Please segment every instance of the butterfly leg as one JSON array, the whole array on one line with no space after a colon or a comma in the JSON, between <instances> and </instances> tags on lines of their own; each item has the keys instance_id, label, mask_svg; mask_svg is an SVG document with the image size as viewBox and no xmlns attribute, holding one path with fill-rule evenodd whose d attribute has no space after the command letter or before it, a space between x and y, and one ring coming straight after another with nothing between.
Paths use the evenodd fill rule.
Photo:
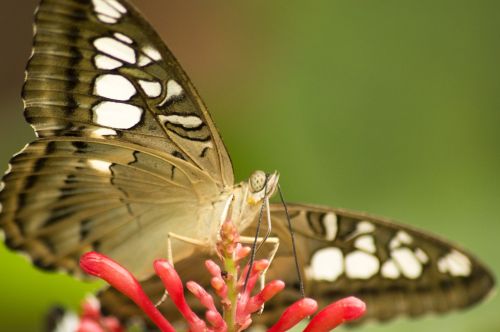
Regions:
<instances>
[{"instance_id":1,"label":"butterfly leg","mask_svg":"<svg viewBox=\"0 0 500 332\"><path fill-rule=\"evenodd\" d=\"M206 243L193 238L183 236L175 233L169 232L167 236L167 259L173 266L174 264L172 245L172 240L175 239L185 243L192 244L193 246L206 247Z\"/></svg>"},{"instance_id":2,"label":"butterfly leg","mask_svg":"<svg viewBox=\"0 0 500 332\"><path fill-rule=\"evenodd\" d=\"M206 247L206 244L204 242L191 238L179 235L175 233L169 232L167 235L167 261L172 264L173 267L174 263L172 245L172 240L175 239L186 243L191 244L194 246ZM163 303L168 297L168 293L165 289L165 291L161 298L155 305L157 307Z\"/></svg>"},{"instance_id":3,"label":"butterfly leg","mask_svg":"<svg viewBox=\"0 0 500 332\"><path fill-rule=\"evenodd\" d=\"M265 239L263 237L259 237L258 236L257 241L259 243L259 247L263 244L270 244L272 247L268 255L267 259L269 262L269 266L265 269L261 275L260 282L261 280L261 290L262 290L265 284L265 275L268 269L271 265L274 258L278 250L280 243L280 241L278 237L269 237L263 242L261 242ZM251 244L255 241L254 237L245 236L241 236L239 241L243 244Z\"/></svg>"},{"instance_id":4,"label":"butterfly leg","mask_svg":"<svg viewBox=\"0 0 500 332\"><path fill-rule=\"evenodd\" d=\"M261 273L260 280L260 290L262 291L265 286L265 278L267 271L271 265L274 258L279 248L280 242L278 237L269 237L265 238L261 237L257 237L257 242L259 243L259 247L264 244L270 244L272 247L268 255L267 259L269 262L269 266ZM243 244L253 244L255 240L255 237L241 236L239 241ZM260 310L260 314L265 309L263 304Z\"/></svg>"}]
</instances>

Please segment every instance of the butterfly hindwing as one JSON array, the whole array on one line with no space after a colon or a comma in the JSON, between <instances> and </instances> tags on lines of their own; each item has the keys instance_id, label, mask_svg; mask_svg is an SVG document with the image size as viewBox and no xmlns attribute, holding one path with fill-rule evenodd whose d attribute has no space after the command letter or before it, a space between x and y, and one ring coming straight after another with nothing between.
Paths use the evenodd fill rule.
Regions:
<instances>
[{"instance_id":1,"label":"butterfly hindwing","mask_svg":"<svg viewBox=\"0 0 500 332\"><path fill-rule=\"evenodd\" d=\"M54 140L42 139L30 144L11 160L11 170L3 177L4 189L0 193L3 209L0 215L0 225L6 233L6 242L11 248L28 252L35 264L45 269L62 269L79 274L78 259L81 254L90 250L100 251L121 262L142 279L152 272L151 261L165 255L167 233L175 228L179 233L184 225L190 228L200 219L198 212L205 204L199 198L217 194L218 187L212 179L196 167L170 155L157 156L154 151L143 148L139 151L136 145L112 143L100 140L85 140L67 137ZM200 235L189 230L194 237Z\"/></svg>"},{"instance_id":2,"label":"butterfly hindwing","mask_svg":"<svg viewBox=\"0 0 500 332\"><path fill-rule=\"evenodd\" d=\"M341 209L304 205L290 204L288 209L295 232L299 260L303 269L302 273L308 295L326 304L335 299L351 295L358 296L366 302L369 309L365 315L366 319L387 320L399 315L417 316L429 312L443 312L468 307L482 299L492 290L494 283L493 275L480 261L462 249L437 237L410 227L376 217ZM286 218L282 205L272 205L273 230L282 238L282 247L274 267L285 271L293 269L293 258L291 254L289 237L287 233ZM283 277L288 278L288 284L297 285L297 278L288 272Z\"/></svg>"},{"instance_id":3,"label":"butterfly hindwing","mask_svg":"<svg viewBox=\"0 0 500 332\"><path fill-rule=\"evenodd\" d=\"M316 299L321 308L340 298L354 295L366 302L368 310L362 318L383 321L400 316L418 316L429 312L440 313L469 307L489 295L494 287L494 279L490 271L477 259L462 249L437 237L410 227L381 218L342 209L296 204L287 204L294 230L299 263L307 296ZM282 205L271 204L273 235L280 238L280 247L266 275L267 280L280 279L286 281L287 287L267 304L262 315L254 317L255 321L269 326L276 322L283 310L301 297L286 216ZM141 315L134 305L121 294L112 289L107 289L99 295L105 310L123 319ZM210 289L210 280L204 279L203 270L189 268L202 263L193 263L202 257L197 255L175 266L182 271L181 276L186 280L195 280L205 287ZM158 298L163 290L160 279L153 277L142 283L152 299ZM171 304L165 303L159 308L168 316L174 309ZM255 223L244 233L250 236L255 235ZM266 258L265 248L257 253L260 258Z\"/></svg>"}]
</instances>

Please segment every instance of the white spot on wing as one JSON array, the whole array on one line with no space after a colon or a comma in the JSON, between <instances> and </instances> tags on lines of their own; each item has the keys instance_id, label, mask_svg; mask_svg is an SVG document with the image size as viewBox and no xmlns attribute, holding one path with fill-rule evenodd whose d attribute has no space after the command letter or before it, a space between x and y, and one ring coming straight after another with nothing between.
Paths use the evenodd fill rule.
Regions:
<instances>
[{"instance_id":1,"label":"white spot on wing","mask_svg":"<svg viewBox=\"0 0 500 332\"><path fill-rule=\"evenodd\" d=\"M93 108L94 114L94 120L97 124L118 129L128 129L136 125L140 122L142 116L143 110L136 106L123 103L105 101L100 103Z\"/></svg>"},{"instance_id":2,"label":"white spot on wing","mask_svg":"<svg viewBox=\"0 0 500 332\"><path fill-rule=\"evenodd\" d=\"M423 264L427 263L429 261L429 257L428 256L422 249L418 248L416 248L414 252L415 255L419 261Z\"/></svg>"},{"instance_id":3,"label":"white spot on wing","mask_svg":"<svg viewBox=\"0 0 500 332\"><path fill-rule=\"evenodd\" d=\"M400 273L398 267L397 267L392 259L389 259L383 264L381 269L381 273L383 277L391 279L395 279L399 277Z\"/></svg>"},{"instance_id":4,"label":"white spot on wing","mask_svg":"<svg viewBox=\"0 0 500 332\"><path fill-rule=\"evenodd\" d=\"M112 136L117 135L117 133L115 130L107 128L98 128L100 129L93 130L91 134L91 136L95 137Z\"/></svg>"},{"instance_id":5,"label":"white spot on wing","mask_svg":"<svg viewBox=\"0 0 500 332\"><path fill-rule=\"evenodd\" d=\"M156 81L150 81L140 80L138 81L141 87L146 94L146 95L150 97L155 98L160 96L162 92L162 87L160 83Z\"/></svg>"},{"instance_id":6,"label":"white spot on wing","mask_svg":"<svg viewBox=\"0 0 500 332\"><path fill-rule=\"evenodd\" d=\"M125 62L135 64L136 62L136 57L134 49L122 42L110 37L102 37L94 40L94 46L100 51L114 58L116 58Z\"/></svg>"},{"instance_id":7,"label":"white spot on wing","mask_svg":"<svg viewBox=\"0 0 500 332\"><path fill-rule=\"evenodd\" d=\"M101 14L97 14L98 19L102 22L105 23L113 24L118 22L118 19L105 15Z\"/></svg>"},{"instance_id":8,"label":"white spot on wing","mask_svg":"<svg viewBox=\"0 0 500 332\"><path fill-rule=\"evenodd\" d=\"M392 251L391 255L394 260L400 268L403 275L410 279L416 279L421 275L422 271L422 266L412 251L408 248L399 248Z\"/></svg>"},{"instance_id":9,"label":"white spot on wing","mask_svg":"<svg viewBox=\"0 0 500 332\"><path fill-rule=\"evenodd\" d=\"M167 83L167 94L165 98L159 105L159 106L163 106L164 104L168 102L172 99L178 97L182 95L183 91L182 87L174 80L169 80Z\"/></svg>"},{"instance_id":10,"label":"white spot on wing","mask_svg":"<svg viewBox=\"0 0 500 332\"><path fill-rule=\"evenodd\" d=\"M438 264L438 268L441 273L448 273L453 276L466 276L470 275L472 268L472 264L468 257L464 255L456 250L452 250L452 251L443 257L439 259Z\"/></svg>"},{"instance_id":11,"label":"white spot on wing","mask_svg":"<svg viewBox=\"0 0 500 332\"><path fill-rule=\"evenodd\" d=\"M116 9L123 14L127 13L127 10L119 1L115 0L107 0L108 4L109 3Z\"/></svg>"},{"instance_id":12,"label":"white spot on wing","mask_svg":"<svg viewBox=\"0 0 500 332\"><path fill-rule=\"evenodd\" d=\"M148 57L142 54L140 54L139 57L138 65L142 67L143 67L152 63L152 60Z\"/></svg>"},{"instance_id":13,"label":"white spot on wing","mask_svg":"<svg viewBox=\"0 0 500 332\"><path fill-rule=\"evenodd\" d=\"M334 240L337 234L338 229L337 218L336 214L330 212L325 215L322 220L323 223L326 231L326 240L330 241Z\"/></svg>"},{"instance_id":14,"label":"white spot on wing","mask_svg":"<svg viewBox=\"0 0 500 332\"><path fill-rule=\"evenodd\" d=\"M354 246L358 249L371 253L375 253L376 249L373 236L369 235L364 235L358 238L357 238L354 244Z\"/></svg>"},{"instance_id":15,"label":"white spot on wing","mask_svg":"<svg viewBox=\"0 0 500 332\"><path fill-rule=\"evenodd\" d=\"M399 231L390 242L389 245L391 249L394 249L399 247L404 244L411 244L413 240L412 238L407 232L403 231Z\"/></svg>"},{"instance_id":16,"label":"white spot on wing","mask_svg":"<svg viewBox=\"0 0 500 332\"><path fill-rule=\"evenodd\" d=\"M128 44L132 44L133 42L133 40L131 38L124 34L117 32L118 33L114 33L114 36L121 41L122 41Z\"/></svg>"},{"instance_id":17,"label":"white spot on wing","mask_svg":"<svg viewBox=\"0 0 500 332\"><path fill-rule=\"evenodd\" d=\"M185 128L190 129L195 128L199 126L203 123L201 119L199 117L192 115L183 116L181 115L169 115L167 116L163 115L159 115L160 120L164 123L166 122L171 123L176 125L180 125Z\"/></svg>"},{"instance_id":18,"label":"white spot on wing","mask_svg":"<svg viewBox=\"0 0 500 332\"><path fill-rule=\"evenodd\" d=\"M2 181L0 181L0 191L4 191L3 190L5 187L5 183Z\"/></svg>"},{"instance_id":19,"label":"white spot on wing","mask_svg":"<svg viewBox=\"0 0 500 332\"><path fill-rule=\"evenodd\" d=\"M102 54L97 54L94 58L94 63L97 68L103 70L112 70L120 67L124 64L123 63L119 61Z\"/></svg>"},{"instance_id":20,"label":"white spot on wing","mask_svg":"<svg viewBox=\"0 0 500 332\"><path fill-rule=\"evenodd\" d=\"M117 23L120 18L127 12L125 7L116 0L92 0L93 5L95 13L96 13L98 18L101 22L106 23L112 24Z\"/></svg>"},{"instance_id":21,"label":"white spot on wing","mask_svg":"<svg viewBox=\"0 0 500 332\"><path fill-rule=\"evenodd\" d=\"M360 235L372 233L375 229L375 227L372 222L365 221L359 221L361 222L357 223L356 228L353 232L350 233L346 240L347 241L349 241Z\"/></svg>"},{"instance_id":22,"label":"white spot on wing","mask_svg":"<svg viewBox=\"0 0 500 332\"><path fill-rule=\"evenodd\" d=\"M366 221L362 221L357 224L357 228L356 230L358 234L365 234L373 232L375 229L375 225L374 227L373 223Z\"/></svg>"},{"instance_id":23,"label":"white spot on wing","mask_svg":"<svg viewBox=\"0 0 500 332\"><path fill-rule=\"evenodd\" d=\"M371 277L377 273L380 267L380 263L378 259L374 256L370 254L360 251L355 251L348 254L345 259L345 265L346 273L347 277L355 279L367 279Z\"/></svg>"},{"instance_id":24,"label":"white spot on wing","mask_svg":"<svg viewBox=\"0 0 500 332\"><path fill-rule=\"evenodd\" d=\"M110 169L111 163L105 161L93 159L89 159L88 162L91 167L101 172L106 173L110 173Z\"/></svg>"},{"instance_id":25,"label":"white spot on wing","mask_svg":"<svg viewBox=\"0 0 500 332\"><path fill-rule=\"evenodd\" d=\"M343 255L340 249L336 248L325 248L317 251L313 256L311 260L311 265L306 268L306 272L309 278L316 280L320 280L335 281L343 272Z\"/></svg>"},{"instance_id":26,"label":"white spot on wing","mask_svg":"<svg viewBox=\"0 0 500 332\"><path fill-rule=\"evenodd\" d=\"M162 59L160 52L156 49L150 46L145 46L142 50L144 54L145 54L151 59L155 61L158 61Z\"/></svg>"},{"instance_id":27,"label":"white spot on wing","mask_svg":"<svg viewBox=\"0 0 500 332\"><path fill-rule=\"evenodd\" d=\"M109 3L104 0L92 0L92 2L94 6L94 11L99 14L103 14L103 16L107 16L111 18L118 19L123 15L119 12L119 11L112 7Z\"/></svg>"},{"instance_id":28,"label":"white spot on wing","mask_svg":"<svg viewBox=\"0 0 500 332\"><path fill-rule=\"evenodd\" d=\"M103 97L116 100L122 101L126 101L136 94L136 90L134 86L129 80L124 77L120 75L110 74L106 74L97 77L95 83L94 90L94 94Z\"/></svg>"}]
</instances>

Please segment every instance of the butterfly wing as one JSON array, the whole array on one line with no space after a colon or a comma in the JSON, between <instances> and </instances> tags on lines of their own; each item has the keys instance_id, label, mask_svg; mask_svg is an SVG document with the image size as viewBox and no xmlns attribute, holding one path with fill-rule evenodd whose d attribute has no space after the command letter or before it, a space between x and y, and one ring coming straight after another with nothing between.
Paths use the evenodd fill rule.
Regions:
<instances>
[{"instance_id":1,"label":"butterfly wing","mask_svg":"<svg viewBox=\"0 0 500 332\"><path fill-rule=\"evenodd\" d=\"M27 252L37 266L46 269L64 269L73 273L79 273L78 260L81 254L90 250L102 252L121 262L142 279L152 272L151 262L156 258L166 256L166 240L169 230L197 238L203 235L195 230L207 230L201 222L210 204L202 197L212 197L218 188L211 178L191 164L169 155L159 156L153 151L133 145L111 143L100 140L81 140L77 138L60 138L48 140L42 139L31 144L21 153L11 160L12 169L4 178L5 188L0 194L3 210L0 216L0 223L6 235L6 244L11 248ZM176 243L176 254L181 254L183 250L182 243Z\"/></svg>"},{"instance_id":2,"label":"butterfly wing","mask_svg":"<svg viewBox=\"0 0 500 332\"><path fill-rule=\"evenodd\" d=\"M320 308L338 299L353 295L365 300L368 309L362 320L369 319L383 321L404 315L415 317L430 312L440 313L468 307L485 298L492 291L495 282L491 272L477 259L462 249L433 235L381 218L342 209L307 205L289 204L288 209L294 229L298 258L305 285L306 296L316 299L319 303ZM254 321L269 326L276 322L284 309L301 297L291 244L291 240L283 207L274 203L271 207L272 215L273 235L279 237L281 243L277 254L266 276L267 280L282 279L288 286L267 304L263 313L253 317ZM98 295L104 311L124 320L134 317L145 317L133 302L112 288L107 288ZM193 280L209 290L211 284L207 273L191 266L199 266L206 257L195 256L175 265L184 281ZM141 283L151 299L159 299L165 289L158 277L153 277ZM168 300L158 308L173 320L179 318L173 305ZM190 305L202 316L205 310L194 300ZM255 224L244 232L250 236L255 236ZM266 247L257 254L261 258L266 257Z\"/></svg>"},{"instance_id":3,"label":"butterfly wing","mask_svg":"<svg viewBox=\"0 0 500 332\"><path fill-rule=\"evenodd\" d=\"M431 312L440 313L471 306L486 297L494 286L494 279L490 271L476 258L459 247L437 237L408 226L365 214L341 209L306 205L290 204L288 209L296 236L297 254L302 267L307 296L317 299L324 305L340 298L352 295L357 296L366 302L368 309L364 319L388 320L400 315L416 316ZM288 285L294 285L297 290L298 279L290 272L294 267L293 257L290 248L290 241L284 209L281 205L272 205L273 230L282 240L278 257L271 268L273 273L269 276L284 279ZM301 295L289 289L284 296L273 301L268 305L286 305Z\"/></svg>"},{"instance_id":4,"label":"butterfly wing","mask_svg":"<svg viewBox=\"0 0 500 332\"><path fill-rule=\"evenodd\" d=\"M2 180L0 225L6 236L6 243L11 248L27 252L37 266L47 269L65 269L78 274L78 255L89 250L98 250L111 256L143 279L150 274L152 258L166 255L166 234L171 230L198 239L203 231L197 233L200 220L210 218L210 204L219 198L223 189L233 184L233 174L229 157L204 105L180 66L152 28L128 2L120 0L42 0L37 11L33 53L28 65L23 93L26 120L34 127L38 138L12 159L10 169Z\"/></svg>"},{"instance_id":5,"label":"butterfly wing","mask_svg":"<svg viewBox=\"0 0 500 332\"><path fill-rule=\"evenodd\" d=\"M155 149L182 158L208 172L216 181L226 185L232 185L234 180L229 156L203 103L183 70L148 22L125 0L42 0L36 14L33 53L26 70L26 81L23 91L26 119L36 130L38 137L68 136L93 137L124 141Z\"/></svg>"}]
</instances>

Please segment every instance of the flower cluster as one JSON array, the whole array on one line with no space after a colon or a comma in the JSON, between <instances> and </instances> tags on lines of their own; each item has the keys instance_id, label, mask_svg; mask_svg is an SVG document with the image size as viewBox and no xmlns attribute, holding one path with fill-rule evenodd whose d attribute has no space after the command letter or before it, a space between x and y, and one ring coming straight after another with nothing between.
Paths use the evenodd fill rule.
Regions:
<instances>
[{"instance_id":1,"label":"flower cluster","mask_svg":"<svg viewBox=\"0 0 500 332\"><path fill-rule=\"evenodd\" d=\"M125 330L120 323L117 318L109 316L102 316L101 311L100 305L97 299L93 297L89 297L83 302L82 306L82 310L76 331L77 332L124 332Z\"/></svg>"},{"instance_id":2,"label":"flower cluster","mask_svg":"<svg viewBox=\"0 0 500 332\"><path fill-rule=\"evenodd\" d=\"M179 276L171 263L165 260L155 260L154 265L155 271L163 283L170 298L184 318L191 332L239 332L248 328L252 322L251 315L261 310L264 304L286 287L283 281L277 280L269 281L256 295L251 294L259 279L269 266L269 260L258 260L240 271L240 263L251 251L250 247L239 244L239 235L231 221L226 221L220 231L221 238L217 245L218 254L221 259L223 269L212 260L207 260L204 265L212 277L210 283L221 304L222 313L217 309L215 299L205 288L193 281L186 282L186 287L197 299L206 310L204 319L198 316L188 305L184 293L184 287ZM142 310L161 331L174 332L174 327L160 312L147 296L134 276L118 263L103 255L95 252L89 252L81 257L80 265L85 272L103 279L138 305ZM305 329L308 332L316 332L329 331L344 322L359 318L365 311L365 304L357 298L349 297L338 301L326 307L314 316ZM286 331L317 311L317 302L309 298L303 298L294 303L283 312L280 318L268 331L273 332ZM81 329L80 332L95 332L101 330L95 329Z\"/></svg>"}]
</instances>

